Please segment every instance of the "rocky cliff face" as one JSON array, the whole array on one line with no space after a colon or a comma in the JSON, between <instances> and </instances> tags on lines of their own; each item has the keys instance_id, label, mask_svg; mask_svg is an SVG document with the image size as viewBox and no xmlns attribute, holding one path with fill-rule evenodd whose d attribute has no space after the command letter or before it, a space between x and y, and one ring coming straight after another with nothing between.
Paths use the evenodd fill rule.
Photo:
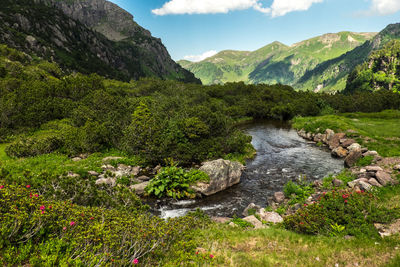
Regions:
<instances>
[{"instance_id":1,"label":"rocky cliff face","mask_svg":"<svg viewBox=\"0 0 400 267\"><path fill-rule=\"evenodd\" d=\"M97 73L107 77L125 80L136 79L143 77L156 77L199 83L195 76L182 68L171 59L169 53L159 39L152 37L150 33L133 21L133 16L116 5L104 0L36 0L32 1L24 0L4 0L0 8L0 42L46 59L55 61L65 68L71 71L78 71L84 73Z\"/></svg>"}]
</instances>

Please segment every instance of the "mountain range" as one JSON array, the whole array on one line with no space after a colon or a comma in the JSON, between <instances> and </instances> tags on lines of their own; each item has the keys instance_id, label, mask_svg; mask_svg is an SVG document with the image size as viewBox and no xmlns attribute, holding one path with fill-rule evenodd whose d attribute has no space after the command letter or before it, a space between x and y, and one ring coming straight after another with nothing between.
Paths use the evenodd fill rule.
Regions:
<instances>
[{"instance_id":1,"label":"mountain range","mask_svg":"<svg viewBox=\"0 0 400 267\"><path fill-rule=\"evenodd\" d=\"M246 83L265 83L270 84L279 83L291 85L298 90L312 90L316 92L328 91L342 91L346 86L347 77L354 68L368 59L371 52L380 48L390 40L400 38L400 24L392 24L379 33L365 33L343 32L326 34L297 43L291 46L287 46L279 42L274 42L262 48L252 52L227 50L217 54L200 62L192 62L185 60L177 61L180 65L192 72L205 84L215 84L242 81Z\"/></svg>"},{"instance_id":2,"label":"mountain range","mask_svg":"<svg viewBox=\"0 0 400 267\"><path fill-rule=\"evenodd\" d=\"M84 73L96 73L103 76L123 80L138 79L142 77L157 77L163 79L170 79L196 83L201 83L192 74L174 62L160 39L153 37L150 32L137 24L133 19L132 15L111 2L104 0L2 0L0 7L0 42L14 48L47 60L54 61L68 71L76 71Z\"/></svg>"}]
</instances>

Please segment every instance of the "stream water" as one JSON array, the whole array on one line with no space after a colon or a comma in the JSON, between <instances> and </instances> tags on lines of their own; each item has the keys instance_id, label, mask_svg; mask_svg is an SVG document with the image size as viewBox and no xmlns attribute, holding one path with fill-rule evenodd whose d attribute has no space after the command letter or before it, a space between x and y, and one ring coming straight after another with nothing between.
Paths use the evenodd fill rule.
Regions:
<instances>
[{"instance_id":1,"label":"stream water","mask_svg":"<svg viewBox=\"0 0 400 267\"><path fill-rule=\"evenodd\" d=\"M246 169L243 173L241 179L241 183L212 196L194 200L174 201L160 201L151 205L154 213L163 218L182 216L188 212L198 208L212 216L232 217L234 215L240 216L243 211L251 202L262 206L266 206L268 197L272 196L274 192L283 190L283 186L290 180L295 180L301 177L305 177L309 181L320 179L328 175L340 172L343 168L343 161L338 159L332 158L328 149L320 148L315 145L309 143L297 135L296 131L290 128L289 124L273 121L263 121L242 126L242 129L248 134L252 136L252 143L258 153L255 158L247 162Z\"/></svg>"}]
</instances>

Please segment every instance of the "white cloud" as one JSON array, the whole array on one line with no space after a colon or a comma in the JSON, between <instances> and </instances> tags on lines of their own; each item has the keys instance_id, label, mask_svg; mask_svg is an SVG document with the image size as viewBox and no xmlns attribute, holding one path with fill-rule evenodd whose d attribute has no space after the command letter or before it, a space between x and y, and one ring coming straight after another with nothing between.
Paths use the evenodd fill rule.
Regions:
<instances>
[{"instance_id":1,"label":"white cloud","mask_svg":"<svg viewBox=\"0 0 400 267\"><path fill-rule=\"evenodd\" d=\"M152 10L152 13L157 15L180 14L204 14L227 13L230 11L239 10L243 10L252 8L263 13L269 14L273 17L282 16L290 12L297 11L303 11L307 10L315 3L320 3L325 0L274 0L271 7L264 7L262 3L267 1L263 0L168 0L161 8ZM395 0L385 0L388 1L397 1Z\"/></svg>"},{"instance_id":2,"label":"white cloud","mask_svg":"<svg viewBox=\"0 0 400 267\"><path fill-rule=\"evenodd\" d=\"M372 5L370 11L371 14L374 15L386 15L393 14L399 11L400 11L400 1L398 0L372 0Z\"/></svg>"},{"instance_id":3,"label":"white cloud","mask_svg":"<svg viewBox=\"0 0 400 267\"><path fill-rule=\"evenodd\" d=\"M217 54L217 51L213 50L209 50L211 51L204 52L203 54L199 55L189 55L184 57L185 60L188 60L194 62L198 62L210 57L215 56L213 55Z\"/></svg>"}]
</instances>

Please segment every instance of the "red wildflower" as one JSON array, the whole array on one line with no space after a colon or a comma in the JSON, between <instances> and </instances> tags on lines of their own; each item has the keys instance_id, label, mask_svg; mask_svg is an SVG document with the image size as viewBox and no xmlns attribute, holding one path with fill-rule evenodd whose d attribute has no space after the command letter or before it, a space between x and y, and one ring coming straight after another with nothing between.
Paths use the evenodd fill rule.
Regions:
<instances>
[{"instance_id":1,"label":"red wildflower","mask_svg":"<svg viewBox=\"0 0 400 267\"><path fill-rule=\"evenodd\" d=\"M40 195L36 194L33 196L37 197Z\"/></svg>"},{"instance_id":2,"label":"red wildflower","mask_svg":"<svg viewBox=\"0 0 400 267\"><path fill-rule=\"evenodd\" d=\"M90 220L94 220L94 217L90 217Z\"/></svg>"},{"instance_id":3,"label":"red wildflower","mask_svg":"<svg viewBox=\"0 0 400 267\"><path fill-rule=\"evenodd\" d=\"M74 226L76 223L73 221L71 221L70 224L70 226Z\"/></svg>"},{"instance_id":4,"label":"red wildflower","mask_svg":"<svg viewBox=\"0 0 400 267\"><path fill-rule=\"evenodd\" d=\"M30 185L26 185L26 188L30 189L28 188L32 187Z\"/></svg>"},{"instance_id":5,"label":"red wildflower","mask_svg":"<svg viewBox=\"0 0 400 267\"><path fill-rule=\"evenodd\" d=\"M348 203L348 200L343 201L346 203Z\"/></svg>"},{"instance_id":6,"label":"red wildflower","mask_svg":"<svg viewBox=\"0 0 400 267\"><path fill-rule=\"evenodd\" d=\"M214 258L214 255L210 254L209 256L211 259Z\"/></svg>"},{"instance_id":7,"label":"red wildflower","mask_svg":"<svg viewBox=\"0 0 400 267\"><path fill-rule=\"evenodd\" d=\"M45 210L45 206L43 204L41 207L40 205L40 210L43 210L41 211Z\"/></svg>"},{"instance_id":8,"label":"red wildflower","mask_svg":"<svg viewBox=\"0 0 400 267\"><path fill-rule=\"evenodd\" d=\"M196 251L195 254L198 255L199 253L200 252Z\"/></svg>"},{"instance_id":9,"label":"red wildflower","mask_svg":"<svg viewBox=\"0 0 400 267\"><path fill-rule=\"evenodd\" d=\"M133 265L134 263L135 265L139 263L138 259L136 257L133 261Z\"/></svg>"},{"instance_id":10,"label":"red wildflower","mask_svg":"<svg viewBox=\"0 0 400 267\"><path fill-rule=\"evenodd\" d=\"M0 185L0 189L3 189L4 187L4 185Z\"/></svg>"}]
</instances>

